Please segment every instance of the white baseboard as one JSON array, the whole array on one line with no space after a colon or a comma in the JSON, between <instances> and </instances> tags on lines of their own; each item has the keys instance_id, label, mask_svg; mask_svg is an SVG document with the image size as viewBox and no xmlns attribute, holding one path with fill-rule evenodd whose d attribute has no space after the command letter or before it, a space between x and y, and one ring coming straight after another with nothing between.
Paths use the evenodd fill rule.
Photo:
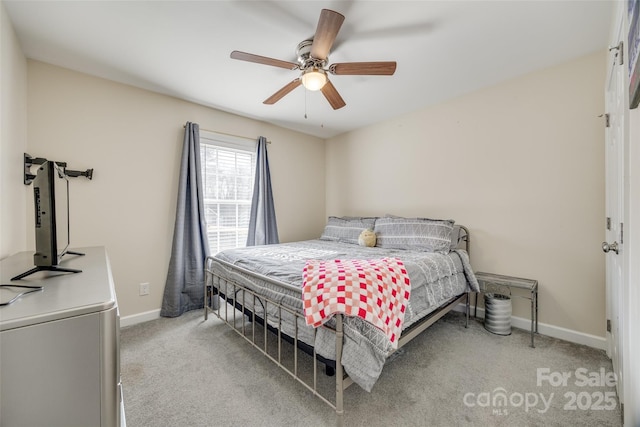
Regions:
<instances>
[{"instance_id":1,"label":"white baseboard","mask_svg":"<svg viewBox=\"0 0 640 427\"><path fill-rule=\"evenodd\" d=\"M540 334L587 346L603 350L606 350L606 338L592 335L560 327L539 322L538 325L538 331ZM120 322L121 327L129 326L160 318L160 309L149 311L128 316L121 317ZM531 319L512 316L512 326L527 331L531 331ZM465 311L465 304L460 304L453 310L464 313ZM484 318L484 308L478 308L477 314L479 318ZM471 308L471 315L473 316L474 310L473 305Z\"/></svg>"},{"instance_id":2,"label":"white baseboard","mask_svg":"<svg viewBox=\"0 0 640 427\"><path fill-rule=\"evenodd\" d=\"M153 310L123 317L120 318L120 328L125 327L148 321L153 320L160 318L160 309L155 309L157 310Z\"/></svg>"},{"instance_id":3,"label":"white baseboard","mask_svg":"<svg viewBox=\"0 0 640 427\"><path fill-rule=\"evenodd\" d=\"M540 334L591 347L606 351L606 338L592 335L556 326L538 322L538 332ZM512 326L527 331L531 330L531 319L512 316ZM465 304L459 304L454 310L464 313L466 309ZM484 318L484 308L478 308L477 313L478 318ZM471 305L471 317L474 313L474 307Z\"/></svg>"}]
</instances>

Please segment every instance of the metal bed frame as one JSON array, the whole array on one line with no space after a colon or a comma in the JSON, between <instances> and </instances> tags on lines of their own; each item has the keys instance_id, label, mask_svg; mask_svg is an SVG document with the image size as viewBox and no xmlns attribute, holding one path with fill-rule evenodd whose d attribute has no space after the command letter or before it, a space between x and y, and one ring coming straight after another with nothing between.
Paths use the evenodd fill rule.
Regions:
<instances>
[{"instance_id":1,"label":"metal bed frame","mask_svg":"<svg viewBox=\"0 0 640 427\"><path fill-rule=\"evenodd\" d=\"M335 332L336 361L326 359L316 353L315 348L298 339L298 323L305 324L303 313L284 306L277 302L263 296L235 281L223 278L217 274L213 267L214 257L207 257L205 265L204 306L204 319L208 320L208 314L213 313L264 355L333 409L335 410L337 426L344 426L344 391L354 382L344 371L341 363L344 333L342 313L335 315L335 327L321 326ZM398 341L398 350L458 305L464 301L466 310L465 328L468 327L470 311L470 291L453 298L428 315L404 330ZM326 375L332 375L335 368L335 402L320 392L318 385L318 362L326 365ZM214 261L256 278L276 285L302 292L300 289L218 259ZM311 381L300 376L298 349L313 357L313 376ZM295 319L295 332L292 337L281 332L283 311ZM283 340L293 345L293 369L283 363ZM274 306L278 313L277 328L268 323L268 306ZM271 354L268 347L268 332L277 336L277 346L276 355ZM469 233L466 227L460 226L464 233L460 238L460 245L469 253ZM263 307L264 318L255 315L248 306L247 301L251 302L251 307L255 307L257 302ZM224 284L226 290L234 290L225 294L220 290ZM262 331L256 334L256 324L262 326ZM244 316L249 319L251 325L247 327ZM217 297L220 303L213 304ZM257 342L261 335L262 343Z\"/></svg>"}]
</instances>

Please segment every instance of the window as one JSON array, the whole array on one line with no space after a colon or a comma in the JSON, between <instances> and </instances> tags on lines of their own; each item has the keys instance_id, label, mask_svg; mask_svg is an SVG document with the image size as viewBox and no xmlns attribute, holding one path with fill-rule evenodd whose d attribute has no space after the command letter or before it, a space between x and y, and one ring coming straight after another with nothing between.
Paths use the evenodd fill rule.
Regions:
<instances>
[{"instance_id":1,"label":"window","mask_svg":"<svg viewBox=\"0 0 640 427\"><path fill-rule=\"evenodd\" d=\"M247 240L255 171L256 152L256 142L241 138L204 131L200 131L200 142L204 203L205 214L210 251L212 255L222 250L246 246Z\"/></svg>"}]
</instances>

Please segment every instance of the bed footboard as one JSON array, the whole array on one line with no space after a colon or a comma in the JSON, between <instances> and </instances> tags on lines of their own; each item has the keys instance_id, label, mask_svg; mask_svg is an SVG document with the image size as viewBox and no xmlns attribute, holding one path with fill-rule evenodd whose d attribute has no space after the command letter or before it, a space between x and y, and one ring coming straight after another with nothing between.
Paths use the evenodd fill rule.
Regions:
<instances>
[{"instance_id":1,"label":"bed footboard","mask_svg":"<svg viewBox=\"0 0 640 427\"><path fill-rule=\"evenodd\" d=\"M336 347L336 361L327 360L318 355L313 347L299 339L299 324L305 323L304 315L264 296L257 293L234 281L223 278L212 268L213 259L209 257L206 261L204 295L204 317L206 321L210 312L225 323L254 347L328 405L336 411L337 425L343 425L343 391L354 382L345 374L340 362L343 344L343 322L342 315L337 315L335 325ZM335 385L328 394L327 387L320 388L319 375L322 365L326 365L326 375L332 375L335 368ZM282 318L294 319L294 332L291 336L282 332ZM258 317L253 311L253 307L261 307L263 315ZM268 317L274 308L278 313L275 320ZM301 355L312 356L306 358L304 367L301 366ZM288 343L286 356L283 341ZM310 363L312 367L312 376L308 371ZM284 360L288 355L292 360ZM275 336L276 344L272 343ZM272 336L271 343L268 336ZM335 392L332 397L330 392Z\"/></svg>"}]
</instances>

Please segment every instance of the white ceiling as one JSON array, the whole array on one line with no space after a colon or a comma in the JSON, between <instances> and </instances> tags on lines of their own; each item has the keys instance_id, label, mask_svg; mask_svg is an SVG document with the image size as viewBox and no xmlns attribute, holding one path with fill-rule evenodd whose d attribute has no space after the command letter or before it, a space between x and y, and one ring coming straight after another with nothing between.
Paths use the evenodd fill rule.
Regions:
<instances>
[{"instance_id":1,"label":"white ceiling","mask_svg":"<svg viewBox=\"0 0 640 427\"><path fill-rule=\"evenodd\" d=\"M607 47L613 1L548 0L474 1L170 1L22 1L3 0L24 52L27 57L161 93L325 138L425 107L534 70L554 65ZM312 37L322 8L338 11L346 17L329 57L329 62L398 61L395 76L331 76L331 80L347 104L345 108L333 111L320 92L309 92L299 87L274 105L265 105L261 102L299 75L296 71L229 59L230 51L237 50L296 63L295 48L300 41Z\"/></svg>"}]
</instances>

